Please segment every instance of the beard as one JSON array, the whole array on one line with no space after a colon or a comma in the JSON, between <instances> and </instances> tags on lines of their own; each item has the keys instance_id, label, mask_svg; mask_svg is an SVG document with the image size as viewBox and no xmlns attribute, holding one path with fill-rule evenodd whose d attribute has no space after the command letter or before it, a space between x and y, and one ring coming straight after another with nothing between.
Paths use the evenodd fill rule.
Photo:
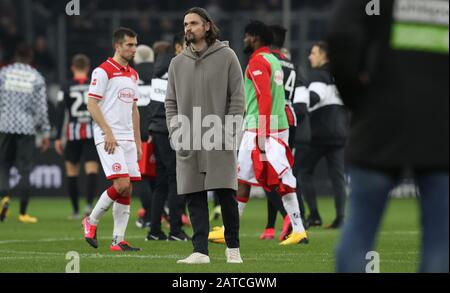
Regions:
<instances>
[{"instance_id":1,"label":"beard","mask_svg":"<svg viewBox=\"0 0 450 293\"><path fill-rule=\"evenodd\" d=\"M253 53L254 50L252 46L250 45L244 45L244 47L243 51L245 54L249 54Z\"/></svg>"},{"instance_id":2,"label":"beard","mask_svg":"<svg viewBox=\"0 0 450 293\"><path fill-rule=\"evenodd\" d=\"M196 43L196 36L192 33L190 32L185 34L185 38L186 44Z\"/></svg>"}]
</instances>

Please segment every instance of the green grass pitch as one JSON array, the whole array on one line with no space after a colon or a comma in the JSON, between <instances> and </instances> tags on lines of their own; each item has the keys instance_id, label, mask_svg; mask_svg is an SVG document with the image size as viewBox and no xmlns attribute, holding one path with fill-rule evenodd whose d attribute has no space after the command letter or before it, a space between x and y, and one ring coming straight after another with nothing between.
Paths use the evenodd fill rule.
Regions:
<instances>
[{"instance_id":1,"label":"green grass pitch","mask_svg":"<svg viewBox=\"0 0 450 293\"><path fill-rule=\"evenodd\" d=\"M248 204L241 222L241 253L244 261L243 265L229 265L225 263L224 245L209 244L211 264L193 266L176 264L176 260L187 256L193 251L191 242L144 241L146 231L135 227L136 211L140 205L139 200L134 201L126 238L132 245L144 248L140 253L112 253L108 250L112 232L112 216L110 210L100 222L98 233L99 249L93 249L83 240L80 222L67 220L70 210L69 200L60 198L36 198L31 201L29 213L39 218L39 224L23 224L17 221L18 201L13 200L11 204L10 216L4 223L0 223L0 272L51 272L64 273L67 264L66 253L74 250L80 254L80 272L161 272L180 273L184 272L203 273L266 273L333 272L334 264L334 249L339 236L339 231L332 231L321 228L313 228L309 230L310 244L304 245L281 247L275 239L262 241L257 238L266 224L266 202L261 199L253 199ZM376 249L380 254L380 272L415 272L418 266L420 239L418 205L415 199L395 199L390 201L388 211L384 218ZM320 198L319 204L325 225L330 223L334 216L333 200L329 198ZM277 221L277 237L280 232L282 221L279 215ZM221 221L213 221L210 226L221 225ZM187 229L190 235L192 230Z\"/></svg>"}]
</instances>

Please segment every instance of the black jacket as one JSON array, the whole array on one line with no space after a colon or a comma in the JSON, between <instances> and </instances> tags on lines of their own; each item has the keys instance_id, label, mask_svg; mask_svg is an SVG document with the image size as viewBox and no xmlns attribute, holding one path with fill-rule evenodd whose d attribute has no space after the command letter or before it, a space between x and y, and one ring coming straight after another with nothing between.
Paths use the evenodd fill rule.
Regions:
<instances>
[{"instance_id":1,"label":"black jacket","mask_svg":"<svg viewBox=\"0 0 450 293\"><path fill-rule=\"evenodd\" d=\"M345 103L352 111L352 123L347 157L353 164L377 168L397 168L406 167L448 169L449 157L449 92L448 1L421 1L416 7L417 1L405 1L403 6L394 7L394 1L388 0L380 1L381 14L377 16L368 16L365 11L366 1L354 0L339 1L330 24L329 42L334 75ZM415 30L407 30L413 25ZM441 3L446 8L438 7Z\"/></svg>"},{"instance_id":2,"label":"black jacket","mask_svg":"<svg viewBox=\"0 0 450 293\"><path fill-rule=\"evenodd\" d=\"M295 135L295 145L302 145L309 144L311 140L311 134L310 117L308 109L308 104L310 104L310 98L307 89L308 82L304 74L299 70L298 72L295 92L293 104L297 119L297 123Z\"/></svg>"},{"instance_id":3,"label":"black jacket","mask_svg":"<svg viewBox=\"0 0 450 293\"><path fill-rule=\"evenodd\" d=\"M311 140L310 145L320 145L345 146L348 133L348 116L347 109L343 106L342 101L334 83L334 79L331 74L329 64L326 64L320 68L311 70L309 77L309 84L308 88L311 100L309 109L310 113Z\"/></svg>"},{"instance_id":4,"label":"black jacket","mask_svg":"<svg viewBox=\"0 0 450 293\"><path fill-rule=\"evenodd\" d=\"M135 66L135 70L138 72L140 81L139 80L139 84L140 98L138 102L138 106L140 117L140 127L141 137L142 141L148 141L148 131L150 120L150 115L147 102L148 103L147 99L149 98L150 91L151 79L153 75L154 64L152 63L145 62L139 64ZM141 107L141 103L143 103Z\"/></svg>"},{"instance_id":5,"label":"black jacket","mask_svg":"<svg viewBox=\"0 0 450 293\"><path fill-rule=\"evenodd\" d=\"M165 107L164 102L152 100L149 106L150 119L150 123L149 130L152 132L168 133L166 121ZM168 76L168 69L171 61L174 56L172 53L167 53L163 54L160 54L156 57L154 69L153 80L161 79L167 82ZM167 89L160 89L165 91Z\"/></svg>"}]
</instances>

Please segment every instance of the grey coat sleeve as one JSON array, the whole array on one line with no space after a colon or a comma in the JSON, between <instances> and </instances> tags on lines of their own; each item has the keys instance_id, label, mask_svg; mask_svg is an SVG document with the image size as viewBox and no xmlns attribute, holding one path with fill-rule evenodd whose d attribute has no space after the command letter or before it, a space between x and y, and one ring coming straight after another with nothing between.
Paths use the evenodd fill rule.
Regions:
<instances>
[{"instance_id":1,"label":"grey coat sleeve","mask_svg":"<svg viewBox=\"0 0 450 293\"><path fill-rule=\"evenodd\" d=\"M168 84L166 94L165 105L166 117L166 121L169 133L169 137L171 137L176 127L174 126L171 127L171 120L178 114L177 95L176 97L175 81L174 68L173 62L170 63L168 74Z\"/></svg>"},{"instance_id":2,"label":"grey coat sleeve","mask_svg":"<svg viewBox=\"0 0 450 293\"><path fill-rule=\"evenodd\" d=\"M229 98L229 107L226 114L229 115L238 115L243 116L245 109L245 104L244 83L242 71L239 61L235 53L233 51L232 55L228 75L228 92L227 94Z\"/></svg>"},{"instance_id":3,"label":"grey coat sleeve","mask_svg":"<svg viewBox=\"0 0 450 293\"><path fill-rule=\"evenodd\" d=\"M228 84L227 88L228 104L229 106L226 112L227 117L226 117L224 133L225 143L225 150L237 150L239 146L239 139L244 117L243 117L245 110L245 102L244 83L242 71L239 61L235 53L232 51L231 61L228 74Z\"/></svg>"}]
</instances>

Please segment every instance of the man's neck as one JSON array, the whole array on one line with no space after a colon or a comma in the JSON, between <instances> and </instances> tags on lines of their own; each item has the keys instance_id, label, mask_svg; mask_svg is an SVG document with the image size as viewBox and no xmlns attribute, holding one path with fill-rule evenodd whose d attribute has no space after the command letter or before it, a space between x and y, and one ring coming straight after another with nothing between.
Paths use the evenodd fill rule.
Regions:
<instances>
[{"instance_id":1,"label":"man's neck","mask_svg":"<svg viewBox=\"0 0 450 293\"><path fill-rule=\"evenodd\" d=\"M200 52L204 50L207 46L207 44L205 40L202 40L196 43L197 44L191 43L191 45L195 52Z\"/></svg>"},{"instance_id":2,"label":"man's neck","mask_svg":"<svg viewBox=\"0 0 450 293\"><path fill-rule=\"evenodd\" d=\"M113 56L113 60L117 62L119 64L124 67L128 65L128 61L121 57L120 55L116 54Z\"/></svg>"},{"instance_id":3,"label":"man's neck","mask_svg":"<svg viewBox=\"0 0 450 293\"><path fill-rule=\"evenodd\" d=\"M74 75L74 79L86 79L88 77L87 73L83 72L75 72Z\"/></svg>"}]
</instances>

